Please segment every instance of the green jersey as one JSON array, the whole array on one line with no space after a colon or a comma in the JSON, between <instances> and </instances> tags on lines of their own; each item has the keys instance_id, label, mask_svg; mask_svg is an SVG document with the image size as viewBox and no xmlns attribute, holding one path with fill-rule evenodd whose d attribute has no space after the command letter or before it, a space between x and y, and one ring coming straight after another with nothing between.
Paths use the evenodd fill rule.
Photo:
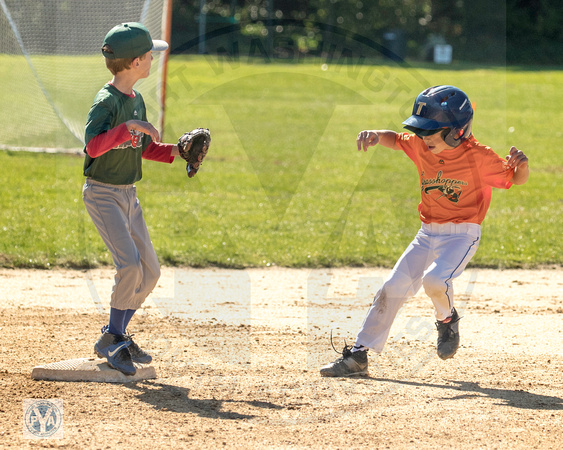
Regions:
<instances>
[{"instance_id":1,"label":"green jersey","mask_svg":"<svg viewBox=\"0 0 563 450\"><path fill-rule=\"evenodd\" d=\"M100 182L118 185L131 184L142 179L142 153L151 141L150 136L141 133L135 148L130 140L118 146L95 158L90 157L87 153L85 148L84 175ZM147 121L144 101L140 93L134 90L134 97L124 94L108 82L98 93L88 114L85 130L85 144L98 135L116 127L129 120L138 120Z\"/></svg>"}]
</instances>

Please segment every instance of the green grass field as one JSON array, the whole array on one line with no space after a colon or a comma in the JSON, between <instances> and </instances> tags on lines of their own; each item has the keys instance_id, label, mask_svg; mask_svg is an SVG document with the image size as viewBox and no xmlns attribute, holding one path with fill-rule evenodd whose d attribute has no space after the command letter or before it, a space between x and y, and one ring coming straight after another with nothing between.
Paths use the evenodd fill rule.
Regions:
<instances>
[{"instance_id":1,"label":"green grass field","mask_svg":"<svg viewBox=\"0 0 563 450\"><path fill-rule=\"evenodd\" d=\"M181 159L170 165L144 161L144 178L136 186L156 250L163 264L176 265L241 267L274 265L296 267L359 265L392 266L419 228L417 205L419 201L417 173L413 164L401 153L378 147L361 154L355 148L355 137L361 129L388 128L399 131L416 95L426 86L451 83L465 90L476 106L473 130L476 138L504 156L512 144L522 149L530 158L531 175L528 184L494 192L491 208L483 226L483 240L471 265L491 267L532 267L563 262L559 245L563 221L563 152L559 149L563 72L556 70L521 70L505 68L357 66L322 66L318 64L265 64L255 61L226 61L194 56L171 58L169 69L165 142L175 142L182 132L202 125L211 129L213 137L210 153L198 176L188 180ZM81 198L82 158L70 155L0 151L0 192L0 265L14 267L92 266L111 263L111 259L85 211ZM1 79L6 86L7 71L0 71ZM78 108L85 117L90 104ZM24 117L25 111L15 110L13 116Z\"/></svg>"}]
</instances>

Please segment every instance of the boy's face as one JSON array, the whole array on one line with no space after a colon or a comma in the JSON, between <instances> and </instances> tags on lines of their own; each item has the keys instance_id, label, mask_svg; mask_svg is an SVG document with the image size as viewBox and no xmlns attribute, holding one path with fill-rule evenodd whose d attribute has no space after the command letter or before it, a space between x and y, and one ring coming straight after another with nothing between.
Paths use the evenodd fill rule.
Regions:
<instances>
[{"instance_id":1,"label":"boy's face","mask_svg":"<svg viewBox=\"0 0 563 450\"><path fill-rule=\"evenodd\" d=\"M436 133L428 136L419 136L424 142L428 148L429 151L434 154L438 154L445 150L449 150L454 148L445 143L442 137L442 130L440 130Z\"/></svg>"},{"instance_id":2,"label":"boy's face","mask_svg":"<svg viewBox=\"0 0 563 450\"><path fill-rule=\"evenodd\" d=\"M148 51L143 57L137 58L138 62L139 65L135 67L139 72L139 78L146 78L150 75L150 71L152 60L153 60L152 51Z\"/></svg>"}]
</instances>

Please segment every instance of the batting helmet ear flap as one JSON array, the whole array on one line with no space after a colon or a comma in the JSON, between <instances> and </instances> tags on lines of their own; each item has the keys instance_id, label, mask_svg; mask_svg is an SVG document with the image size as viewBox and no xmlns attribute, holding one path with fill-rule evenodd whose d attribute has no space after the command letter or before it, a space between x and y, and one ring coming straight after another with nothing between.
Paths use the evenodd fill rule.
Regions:
<instances>
[{"instance_id":1,"label":"batting helmet ear flap","mask_svg":"<svg viewBox=\"0 0 563 450\"><path fill-rule=\"evenodd\" d=\"M441 133L441 138L445 140L446 136L450 133L451 133L451 128L444 128Z\"/></svg>"},{"instance_id":2,"label":"batting helmet ear flap","mask_svg":"<svg viewBox=\"0 0 563 450\"><path fill-rule=\"evenodd\" d=\"M445 143L449 146L454 148L458 146L472 135L472 119L470 119L464 126L460 128L455 128L457 127L447 129L442 133L442 137Z\"/></svg>"}]
</instances>

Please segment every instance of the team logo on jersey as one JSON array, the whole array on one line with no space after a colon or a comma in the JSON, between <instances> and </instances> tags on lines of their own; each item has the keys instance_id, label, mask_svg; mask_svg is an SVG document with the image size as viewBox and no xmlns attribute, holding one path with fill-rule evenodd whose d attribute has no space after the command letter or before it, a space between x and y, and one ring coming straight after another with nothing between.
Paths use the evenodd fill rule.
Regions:
<instances>
[{"instance_id":1,"label":"team logo on jersey","mask_svg":"<svg viewBox=\"0 0 563 450\"><path fill-rule=\"evenodd\" d=\"M132 130L131 132L130 130L131 139L115 147L116 149L135 148L142 145L142 141L144 134L143 132Z\"/></svg>"},{"instance_id":2,"label":"team logo on jersey","mask_svg":"<svg viewBox=\"0 0 563 450\"><path fill-rule=\"evenodd\" d=\"M422 171L421 178L421 191L430 196L434 191L440 194L435 198L437 200L443 197L451 202L456 203L458 202L463 191L463 187L469 185L466 181L447 178L443 178L443 171L438 171L435 178L424 178L425 173Z\"/></svg>"},{"instance_id":3,"label":"team logo on jersey","mask_svg":"<svg viewBox=\"0 0 563 450\"><path fill-rule=\"evenodd\" d=\"M142 138L143 134L141 131L133 130L130 132L131 136L130 146L134 148L136 148L139 144Z\"/></svg>"}]
</instances>

